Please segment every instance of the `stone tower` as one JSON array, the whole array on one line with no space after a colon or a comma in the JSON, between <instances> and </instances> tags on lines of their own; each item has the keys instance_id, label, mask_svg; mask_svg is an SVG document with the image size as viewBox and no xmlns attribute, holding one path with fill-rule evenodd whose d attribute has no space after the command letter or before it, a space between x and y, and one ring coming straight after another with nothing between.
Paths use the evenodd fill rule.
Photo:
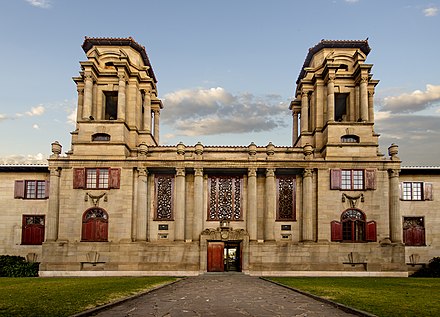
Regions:
<instances>
[{"instance_id":1,"label":"stone tower","mask_svg":"<svg viewBox=\"0 0 440 317\"><path fill-rule=\"evenodd\" d=\"M125 157L136 156L140 148L141 152L145 146L155 146L159 144L159 115L163 105L157 97L156 78L144 47L140 45L131 38L94 38L86 37L82 46L87 57L87 61L80 62L81 68L80 76L73 78L77 86L78 95L77 118L77 128L72 134L72 149L70 154L74 156L87 156L99 154L101 156L120 156Z\"/></svg>"}]
</instances>

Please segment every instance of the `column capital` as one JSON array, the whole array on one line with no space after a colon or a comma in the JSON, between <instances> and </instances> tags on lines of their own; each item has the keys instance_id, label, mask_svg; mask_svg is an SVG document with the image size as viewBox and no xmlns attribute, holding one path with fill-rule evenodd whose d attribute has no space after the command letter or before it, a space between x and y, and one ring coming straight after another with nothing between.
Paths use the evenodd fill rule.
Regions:
<instances>
[{"instance_id":1,"label":"column capital","mask_svg":"<svg viewBox=\"0 0 440 317\"><path fill-rule=\"evenodd\" d=\"M203 176L203 168L198 167L200 168L194 168L194 172L195 176Z\"/></svg>"},{"instance_id":2,"label":"column capital","mask_svg":"<svg viewBox=\"0 0 440 317\"><path fill-rule=\"evenodd\" d=\"M398 169L391 169L387 172L389 172L389 178L392 178L399 177L400 170Z\"/></svg>"},{"instance_id":3,"label":"column capital","mask_svg":"<svg viewBox=\"0 0 440 317\"><path fill-rule=\"evenodd\" d=\"M328 79L328 83L334 84L334 81L336 77L334 74L329 74Z\"/></svg>"},{"instance_id":4,"label":"column capital","mask_svg":"<svg viewBox=\"0 0 440 317\"><path fill-rule=\"evenodd\" d=\"M148 169L145 167L138 167L137 170L139 174L139 177L144 176L148 176Z\"/></svg>"},{"instance_id":5,"label":"column capital","mask_svg":"<svg viewBox=\"0 0 440 317\"><path fill-rule=\"evenodd\" d=\"M275 168L267 168L266 171L266 177L274 177L275 175Z\"/></svg>"},{"instance_id":6,"label":"column capital","mask_svg":"<svg viewBox=\"0 0 440 317\"><path fill-rule=\"evenodd\" d=\"M304 169L303 174L304 179L306 177L312 177L313 173L313 169L309 169L308 168Z\"/></svg>"},{"instance_id":7,"label":"column capital","mask_svg":"<svg viewBox=\"0 0 440 317\"><path fill-rule=\"evenodd\" d=\"M57 167L49 167L50 174L51 178L52 176L59 177L60 177L61 171L61 169Z\"/></svg>"},{"instance_id":8,"label":"column capital","mask_svg":"<svg viewBox=\"0 0 440 317\"><path fill-rule=\"evenodd\" d=\"M184 178L185 174L185 168L183 167L178 167L174 170L176 170L176 176L180 177L183 176Z\"/></svg>"},{"instance_id":9,"label":"column capital","mask_svg":"<svg viewBox=\"0 0 440 317\"><path fill-rule=\"evenodd\" d=\"M363 83L367 83L369 78L367 75L362 75L360 80L361 84Z\"/></svg>"},{"instance_id":10,"label":"column capital","mask_svg":"<svg viewBox=\"0 0 440 317\"><path fill-rule=\"evenodd\" d=\"M152 112L156 115L154 116L159 116L160 114L160 110L158 109L153 109Z\"/></svg>"},{"instance_id":11,"label":"column capital","mask_svg":"<svg viewBox=\"0 0 440 317\"><path fill-rule=\"evenodd\" d=\"M256 177L257 173L257 168L248 168L248 177Z\"/></svg>"},{"instance_id":12,"label":"column capital","mask_svg":"<svg viewBox=\"0 0 440 317\"><path fill-rule=\"evenodd\" d=\"M125 73L119 73L118 75L119 81L124 81L124 83L127 79L127 75L126 77Z\"/></svg>"},{"instance_id":13,"label":"column capital","mask_svg":"<svg viewBox=\"0 0 440 317\"><path fill-rule=\"evenodd\" d=\"M84 88L82 87L77 87L77 91L78 95L83 95L84 93Z\"/></svg>"}]
</instances>

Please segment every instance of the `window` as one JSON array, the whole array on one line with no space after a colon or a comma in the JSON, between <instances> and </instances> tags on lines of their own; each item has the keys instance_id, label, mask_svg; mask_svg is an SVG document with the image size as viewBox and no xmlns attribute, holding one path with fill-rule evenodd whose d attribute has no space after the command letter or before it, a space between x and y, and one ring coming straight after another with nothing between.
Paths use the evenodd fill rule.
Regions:
<instances>
[{"instance_id":1,"label":"window","mask_svg":"<svg viewBox=\"0 0 440 317\"><path fill-rule=\"evenodd\" d=\"M295 199L296 189L296 180L295 176L277 176L277 221L296 221L296 207Z\"/></svg>"},{"instance_id":2,"label":"window","mask_svg":"<svg viewBox=\"0 0 440 317\"><path fill-rule=\"evenodd\" d=\"M97 133L92 135L92 141L110 141L110 135L105 133Z\"/></svg>"},{"instance_id":3,"label":"window","mask_svg":"<svg viewBox=\"0 0 440 317\"><path fill-rule=\"evenodd\" d=\"M116 189L120 188L120 169L116 168L73 168L73 188L78 189Z\"/></svg>"},{"instance_id":4,"label":"window","mask_svg":"<svg viewBox=\"0 0 440 317\"><path fill-rule=\"evenodd\" d=\"M105 100L105 120L116 120L117 118L117 110L118 96L118 92L116 91L106 91L108 92L104 92Z\"/></svg>"},{"instance_id":5,"label":"window","mask_svg":"<svg viewBox=\"0 0 440 317\"><path fill-rule=\"evenodd\" d=\"M355 135L345 135L341 137L341 142L344 143L359 143L360 141L360 140L359 136Z\"/></svg>"},{"instance_id":6,"label":"window","mask_svg":"<svg viewBox=\"0 0 440 317\"><path fill-rule=\"evenodd\" d=\"M346 121L347 109L347 102L348 94L340 93L335 93L335 119L333 119L337 122Z\"/></svg>"},{"instance_id":7,"label":"window","mask_svg":"<svg viewBox=\"0 0 440 317\"><path fill-rule=\"evenodd\" d=\"M229 220L242 220L241 201L241 194L242 180L241 176L210 176L208 182L209 186L208 191L209 199L208 214L208 221L217 221L226 219Z\"/></svg>"},{"instance_id":8,"label":"window","mask_svg":"<svg viewBox=\"0 0 440 317\"><path fill-rule=\"evenodd\" d=\"M82 222L82 226L81 241L96 242L103 242L108 241L108 216L107 212L103 209L98 207L93 207L84 212Z\"/></svg>"},{"instance_id":9,"label":"window","mask_svg":"<svg viewBox=\"0 0 440 317\"><path fill-rule=\"evenodd\" d=\"M376 169L355 170L345 169L331 169L330 172L330 185L331 189L338 190L372 190L376 189Z\"/></svg>"},{"instance_id":10,"label":"window","mask_svg":"<svg viewBox=\"0 0 440 317\"><path fill-rule=\"evenodd\" d=\"M425 246L425 234L424 217L404 217L403 228L403 239L406 246Z\"/></svg>"},{"instance_id":11,"label":"window","mask_svg":"<svg viewBox=\"0 0 440 317\"><path fill-rule=\"evenodd\" d=\"M155 180L155 204L156 202L155 211L155 220L173 220L173 202L174 180L174 175L156 175Z\"/></svg>"},{"instance_id":12,"label":"window","mask_svg":"<svg viewBox=\"0 0 440 317\"><path fill-rule=\"evenodd\" d=\"M22 245L40 245L44 242L45 228L45 215L23 215L22 222Z\"/></svg>"},{"instance_id":13,"label":"window","mask_svg":"<svg viewBox=\"0 0 440 317\"><path fill-rule=\"evenodd\" d=\"M400 191L401 199L404 200L416 200L420 201L425 200L432 200L432 183L416 182L404 182L400 184Z\"/></svg>"},{"instance_id":14,"label":"window","mask_svg":"<svg viewBox=\"0 0 440 317\"><path fill-rule=\"evenodd\" d=\"M31 199L47 199L49 196L49 182L44 180L16 180L14 188L14 198Z\"/></svg>"},{"instance_id":15,"label":"window","mask_svg":"<svg viewBox=\"0 0 440 317\"><path fill-rule=\"evenodd\" d=\"M341 215L341 221L331 221L331 241L355 242L359 242L376 241L376 222L374 221L366 222L366 218L364 213L358 209L353 208L345 211Z\"/></svg>"}]
</instances>

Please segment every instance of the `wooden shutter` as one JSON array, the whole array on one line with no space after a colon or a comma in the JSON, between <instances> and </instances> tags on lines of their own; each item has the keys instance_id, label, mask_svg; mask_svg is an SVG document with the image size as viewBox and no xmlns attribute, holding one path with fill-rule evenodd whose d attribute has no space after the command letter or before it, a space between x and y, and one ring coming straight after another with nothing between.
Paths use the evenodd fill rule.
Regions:
<instances>
[{"instance_id":1,"label":"wooden shutter","mask_svg":"<svg viewBox=\"0 0 440 317\"><path fill-rule=\"evenodd\" d=\"M108 239L108 223L105 221L99 220L95 220L96 230L96 234L95 241L107 241Z\"/></svg>"},{"instance_id":2,"label":"wooden shutter","mask_svg":"<svg viewBox=\"0 0 440 317\"><path fill-rule=\"evenodd\" d=\"M423 186L423 199L425 200L432 201L433 199L433 188L432 183L424 183Z\"/></svg>"},{"instance_id":3,"label":"wooden shutter","mask_svg":"<svg viewBox=\"0 0 440 317\"><path fill-rule=\"evenodd\" d=\"M17 180L15 181L14 190L14 198L24 198L25 188L25 181L23 180Z\"/></svg>"},{"instance_id":4,"label":"wooden shutter","mask_svg":"<svg viewBox=\"0 0 440 317\"><path fill-rule=\"evenodd\" d=\"M331 169L330 172L330 189L335 190L341 189L342 177L342 170L340 169Z\"/></svg>"},{"instance_id":5,"label":"wooden shutter","mask_svg":"<svg viewBox=\"0 0 440 317\"><path fill-rule=\"evenodd\" d=\"M85 188L85 169L83 168L74 168L73 171L73 188L76 189L80 189Z\"/></svg>"},{"instance_id":6,"label":"wooden shutter","mask_svg":"<svg viewBox=\"0 0 440 317\"><path fill-rule=\"evenodd\" d=\"M412 226L414 227L410 227L403 230L403 236L405 245L410 246L424 246L425 244L425 230L423 227L419 226Z\"/></svg>"},{"instance_id":7,"label":"wooden shutter","mask_svg":"<svg viewBox=\"0 0 440 317\"><path fill-rule=\"evenodd\" d=\"M342 226L341 222L337 221L332 221L331 224L331 241L342 241Z\"/></svg>"},{"instance_id":8,"label":"wooden shutter","mask_svg":"<svg viewBox=\"0 0 440 317\"><path fill-rule=\"evenodd\" d=\"M45 181L45 198L49 198L50 188L50 181Z\"/></svg>"},{"instance_id":9,"label":"wooden shutter","mask_svg":"<svg viewBox=\"0 0 440 317\"><path fill-rule=\"evenodd\" d=\"M83 222L82 227L82 235L81 240L84 241L94 241L95 231L95 221L91 220L90 220L86 222Z\"/></svg>"},{"instance_id":10,"label":"wooden shutter","mask_svg":"<svg viewBox=\"0 0 440 317\"><path fill-rule=\"evenodd\" d=\"M110 168L109 171L109 188L114 189L119 189L120 187L120 173L121 173L119 168Z\"/></svg>"},{"instance_id":11,"label":"wooden shutter","mask_svg":"<svg viewBox=\"0 0 440 317\"><path fill-rule=\"evenodd\" d=\"M377 237L376 222L374 221L370 221L366 223L366 241L372 242L376 242L377 241Z\"/></svg>"},{"instance_id":12,"label":"wooden shutter","mask_svg":"<svg viewBox=\"0 0 440 317\"><path fill-rule=\"evenodd\" d=\"M365 172L365 189L370 190L375 190L376 188L376 169L366 169Z\"/></svg>"}]
</instances>

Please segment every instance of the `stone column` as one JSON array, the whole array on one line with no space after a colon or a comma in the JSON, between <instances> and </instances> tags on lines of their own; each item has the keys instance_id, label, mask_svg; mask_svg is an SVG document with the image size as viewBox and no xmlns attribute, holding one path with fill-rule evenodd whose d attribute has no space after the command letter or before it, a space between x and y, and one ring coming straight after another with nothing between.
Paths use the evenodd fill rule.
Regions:
<instances>
[{"instance_id":1,"label":"stone column","mask_svg":"<svg viewBox=\"0 0 440 317\"><path fill-rule=\"evenodd\" d=\"M46 240L48 242L53 242L58 239L59 219L59 197L60 175L61 171L57 168L50 167L49 170L50 170L49 197L47 217Z\"/></svg>"},{"instance_id":2,"label":"stone column","mask_svg":"<svg viewBox=\"0 0 440 317\"><path fill-rule=\"evenodd\" d=\"M93 81L92 74L90 73L85 73L84 76L84 99L82 113L82 118L85 119L89 119L92 114L92 110L93 90Z\"/></svg>"},{"instance_id":3,"label":"stone column","mask_svg":"<svg viewBox=\"0 0 440 317\"><path fill-rule=\"evenodd\" d=\"M148 91L146 90L144 90L144 95L143 106L144 110L143 117L143 130L144 130L149 133L151 132L151 98Z\"/></svg>"},{"instance_id":4,"label":"stone column","mask_svg":"<svg viewBox=\"0 0 440 317\"><path fill-rule=\"evenodd\" d=\"M368 93L367 88L368 80L368 76L362 76L360 84L360 116L362 121L368 121Z\"/></svg>"},{"instance_id":5,"label":"stone column","mask_svg":"<svg viewBox=\"0 0 440 317\"><path fill-rule=\"evenodd\" d=\"M142 167L138 169L138 182L137 191L138 189L137 196L138 200L137 205L136 234L135 236L137 241L147 241L148 237L148 199L147 201L148 193L148 172L146 168Z\"/></svg>"},{"instance_id":6,"label":"stone column","mask_svg":"<svg viewBox=\"0 0 440 317\"><path fill-rule=\"evenodd\" d=\"M174 218L175 222L175 240L182 241L186 238L184 237L185 233L185 203L186 205L185 196L185 168L176 168L176 193L175 206L174 208L175 214Z\"/></svg>"},{"instance_id":7,"label":"stone column","mask_svg":"<svg viewBox=\"0 0 440 317\"><path fill-rule=\"evenodd\" d=\"M324 86L322 80L318 80L316 86L316 129L318 130L322 129L323 125L324 113Z\"/></svg>"},{"instance_id":8,"label":"stone column","mask_svg":"<svg viewBox=\"0 0 440 317\"><path fill-rule=\"evenodd\" d=\"M118 118L116 119L120 120L125 121L126 109L126 78L125 74L119 74L118 77L119 77L118 90L117 114Z\"/></svg>"},{"instance_id":9,"label":"stone column","mask_svg":"<svg viewBox=\"0 0 440 317\"><path fill-rule=\"evenodd\" d=\"M399 170L394 169L389 171L389 217L390 237L391 241L397 243L402 243L402 222L400 213L399 182Z\"/></svg>"},{"instance_id":10,"label":"stone column","mask_svg":"<svg viewBox=\"0 0 440 317\"><path fill-rule=\"evenodd\" d=\"M308 117L308 92L303 91L301 97L301 133L309 131L308 122L309 118Z\"/></svg>"},{"instance_id":11,"label":"stone column","mask_svg":"<svg viewBox=\"0 0 440 317\"><path fill-rule=\"evenodd\" d=\"M374 93L373 91L369 91L368 94L368 121L372 123L374 123Z\"/></svg>"},{"instance_id":12,"label":"stone column","mask_svg":"<svg viewBox=\"0 0 440 317\"><path fill-rule=\"evenodd\" d=\"M313 169L305 169L303 175L303 195L302 199L303 203L302 222L302 241L314 241L313 234L313 200L312 195L313 191L312 184Z\"/></svg>"},{"instance_id":13,"label":"stone column","mask_svg":"<svg viewBox=\"0 0 440 317\"><path fill-rule=\"evenodd\" d=\"M158 110L153 110L154 114L154 137L155 139L157 144L159 144L159 123L160 111Z\"/></svg>"},{"instance_id":14,"label":"stone column","mask_svg":"<svg viewBox=\"0 0 440 317\"><path fill-rule=\"evenodd\" d=\"M248 187L247 200L248 198L247 206L248 210L247 211L247 230L249 234L249 240L257 240L257 176L257 168L248 168Z\"/></svg>"},{"instance_id":15,"label":"stone column","mask_svg":"<svg viewBox=\"0 0 440 317\"><path fill-rule=\"evenodd\" d=\"M77 119L76 117L77 122L81 120L82 118L83 109L84 97L84 89L82 88L77 87L78 98L77 103Z\"/></svg>"},{"instance_id":16,"label":"stone column","mask_svg":"<svg viewBox=\"0 0 440 317\"><path fill-rule=\"evenodd\" d=\"M276 184L275 175L275 168L267 168L266 171L266 181L265 183L266 195L265 199L266 203L265 207L264 228L264 240L268 241L269 240L275 240L274 233L275 212L276 204L276 199L275 182Z\"/></svg>"},{"instance_id":17,"label":"stone column","mask_svg":"<svg viewBox=\"0 0 440 317\"><path fill-rule=\"evenodd\" d=\"M334 76L330 76L328 80L327 85L327 122L333 122L334 120L335 114L334 116L335 106L334 86Z\"/></svg>"},{"instance_id":18,"label":"stone column","mask_svg":"<svg viewBox=\"0 0 440 317\"><path fill-rule=\"evenodd\" d=\"M298 138L298 111L293 111L292 116L293 114L293 131L292 140L292 144L293 146L296 142Z\"/></svg>"},{"instance_id":19,"label":"stone column","mask_svg":"<svg viewBox=\"0 0 440 317\"><path fill-rule=\"evenodd\" d=\"M195 172L194 179L194 207L193 230L193 240L198 241L200 237L201 232L203 229L203 219L204 221L203 212L203 168L195 168L194 171Z\"/></svg>"}]
</instances>

